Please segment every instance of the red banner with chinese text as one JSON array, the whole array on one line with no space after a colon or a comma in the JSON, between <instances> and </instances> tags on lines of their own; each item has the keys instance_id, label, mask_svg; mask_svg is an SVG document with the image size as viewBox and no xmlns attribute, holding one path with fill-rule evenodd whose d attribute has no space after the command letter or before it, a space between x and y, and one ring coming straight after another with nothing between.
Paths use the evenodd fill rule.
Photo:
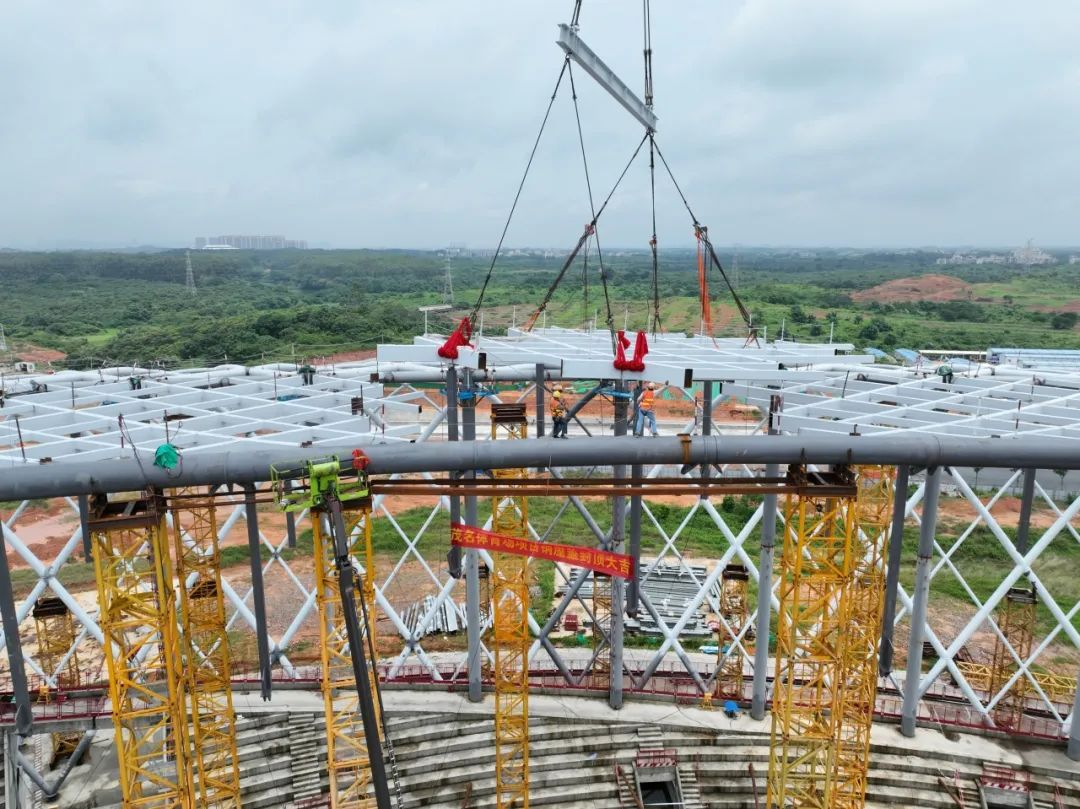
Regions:
<instances>
[{"instance_id":1,"label":"red banner with chinese text","mask_svg":"<svg viewBox=\"0 0 1080 809\"><path fill-rule=\"evenodd\" d=\"M451 525L451 544L459 547L484 549L494 552L526 556L574 565L621 578L629 578L633 572L633 560L631 556L600 550L554 543L543 543L532 540L503 535L466 525L456 523Z\"/></svg>"}]
</instances>

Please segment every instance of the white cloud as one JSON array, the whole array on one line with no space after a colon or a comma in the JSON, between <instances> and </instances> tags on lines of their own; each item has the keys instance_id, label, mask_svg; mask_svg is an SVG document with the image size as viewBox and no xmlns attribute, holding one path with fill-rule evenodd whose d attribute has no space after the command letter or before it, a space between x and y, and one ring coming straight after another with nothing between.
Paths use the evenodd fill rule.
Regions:
<instances>
[{"instance_id":1,"label":"white cloud","mask_svg":"<svg viewBox=\"0 0 1080 809\"><path fill-rule=\"evenodd\" d=\"M228 231L277 232L334 245L438 246L450 240L489 245L496 241L560 64L555 28L570 7L548 2L263 2L158 4L105 0L64 7L16 0L0 6L0 148L8 158L0 164L0 245L31 245L64 241L186 243L197 234ZM1019 4L1002 0L748 0L653 3L653 40L660 143L698 215L711 225L716 242L825 244L1018 242L1031 235L1043 243L1076 243L1080 54L1075 45L1080 9L1072 0ZM572 245L589 214L568 88L562 88L509 238L515 244ZM595 195L602 198L641 136L630 118L579 70L576 76ZM582 35L635 88L641 83L639 7L616 0L590 0L583 9ZM644 160L632 172L601 226L607 244L645 245L649 181ZM660 183L661 244L689 243L688 218L671 188Z\"/></svg>"}]
</instances>

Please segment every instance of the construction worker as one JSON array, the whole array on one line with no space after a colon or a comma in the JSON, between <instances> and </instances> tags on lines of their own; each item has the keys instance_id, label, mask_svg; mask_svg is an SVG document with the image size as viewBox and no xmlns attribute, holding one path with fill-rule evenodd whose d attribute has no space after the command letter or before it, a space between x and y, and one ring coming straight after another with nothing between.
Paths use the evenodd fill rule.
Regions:
<instances>
[{"instance_id":1,"label":"construction worker","mask_svg":"<svg viewBox=\"0 0 1080 809\"><path fill-rule=\"evenodd\" d=\"M638 414L634 434L637 435L644 435L644 429L647 421L649 426L652 436L658 436L659 434L657 430L654 410L655 406L655 384L650 382L639 398L638 405Z\"/></svg>"},{"instance_id":2,"label":"construction worker","mask_svg":"<svg viewBox=\"0 0 1080 809\"><path fill-rule=\"evenodd\" d=\"M936 369L936 373L941 376L943 382L950 385L953 381L954 371L948 363L944 363Z\"/></svg>"},{"instance_id":3,"label":"construction worker","mask_svg":"<svg viewBox=\"0 0 1080 809\"><path fill-rule=\"evenodd\" d=\"M303 365L298 369L303 381L304 386L308 386L313 384L316 370L309 362L305 361Z\"/></svg>"},{"instance_id":4,"label":"construction worker","mask_svg":"<svg viewBox=\"0 0 1080 809\"><path fill-rule=\"evenodd\" d=\"M550 414L552 419L553 427L552 438L567 438L568 416L561 386L556 385L553 390L550 408Z\"/></svg>"}]
</instances>

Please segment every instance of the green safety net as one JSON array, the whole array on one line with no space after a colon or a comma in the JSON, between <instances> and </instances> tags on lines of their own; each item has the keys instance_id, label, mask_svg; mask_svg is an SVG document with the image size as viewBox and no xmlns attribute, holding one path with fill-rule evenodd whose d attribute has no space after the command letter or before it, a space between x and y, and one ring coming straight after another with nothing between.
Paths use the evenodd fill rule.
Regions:
<instances>
[{"instance_id":1,"label":"green safety net","mask_svg":"<svg viewBox=\"0 0 1080 809\"><path fill-rule=\"evenodd\" d=\"M179 464L180 456L178 449L170 443L165 443L157 448L155 454L154 465L167 470L172 470Z\"/></svg>"}]
</instances>

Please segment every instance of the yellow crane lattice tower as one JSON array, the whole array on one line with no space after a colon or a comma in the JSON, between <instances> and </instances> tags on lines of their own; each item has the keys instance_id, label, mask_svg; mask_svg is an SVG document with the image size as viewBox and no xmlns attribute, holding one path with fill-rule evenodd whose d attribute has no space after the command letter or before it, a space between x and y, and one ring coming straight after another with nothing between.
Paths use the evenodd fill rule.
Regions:
<instances>
[{"instance_id":1,"label":"yellow crane lattice tower","mask_svg":"<svg viewBox=\"0 0 1080 809\"><path fill-rule=\"evenodd\" d=\"M788 495L785 505L785 524L778 587L779 608L767 797L767 807L803 807L822 809L834 807L835 766L844 692L838 675L842 674L850 608L845 585L850 577L854 555L854 510L841 498L804 493Z\"/></svg>"},{"instance_id":2,"label":"yellow crane lattice tower","mask_svg":"<svg viewBox=\"0 0 1080 809\"><path fill-rule=\"evenodd\" d=\"M187 754L189 746L171 564L162 497L156 495L139 500L109 503L99 499L90 525L110 694L117 750L123 809L188 809L192 804L192 776Z\"/></svg>"},{"instance_id":3,"label":"yellow crane lattice tower","mask_svg":"<svg viewBox=\"0 0 1080 809\"><path fill-rule=\"evenodd\" d=\"M492 643L494 650L496 773L496 800L498 809L527 809L529 802L528 657L530 642L528 627L529 585L529 559L525 555L493 554L491 581L494 618ZM492 470L496 480L505 481L507 494L492 499L492 530L496 533L528 539L528 510L526 497L514 491L512 480L528 477L525 469ZM524 405L504 405L494 404L491 417L491 438L523 439L527 437L527 419Z\"/></svg>"},{"instance_id":4,"label":"yellow crane lattice tower","mask_svg":"<svg viewBox=\"0 0 1080 809\"><path fill-rule=\"evenodd\" d=\"M721 574L720 615L723 619L718 628L717 671L714 692L716 698L740 700L742 696L744 680L743 657L736 645L736 640L746 624L748 616L748 594L749 574L744 565L729 563Z\"/></svg>"},{"instance_id":5,"label":"yellow crane lattice tower","mask_svg":"<svg viewBox=\"0 0 1080 809\"><path fill-rule=\"evenodd\" d=\"M235 717L231 686L231 668L224 599L221 587L220 554L215 506L212 494L192 488L174 492L172 502L173 534L181 609L182 642L194 747L192 759L198 788L197 805L201 809L237 809L241 806Z\"/></svg>"},{"instance_id":6,"label":"yellow crane lattice tower","mask_svg":"<svg viewBox=\"0 0 1080 809\"><path fill-rule=\"evenodd\" d=\"M893 467L861 466L856 468L857 503L847 505L855 508L855 543L850 575L845 584L848 620L845 632L842 659L843 670L838 679L844 691L839 712L833 806L860 809L865 806L871 729L878 685L878 651L884 602L884 561L891 525L895 471Z\"/></svg>"},{"instance_id":7,"label":"yellow crane lattice tower","mask_svg":"<svg viewBox=\"0 0 1080 809\"><path fill-rule=\"evenodd\" d=\"M327 732L327 752L331 807L335 809L373 809L376 805L371 788L370 752L365 738L356 682L341 601L333 537L323 531L323 514L315 513L312 518L322 665L321 683ZM365 570L360 595L367 613L366 623L358 600L358 616L362 630L374 646L375 613L374 562L370 509L366 506L359 510L345 512L345 522L350 544L350 557L364 560ZM376 661L371 659L369 669L373 696L376 692Z\"/></svg>"},{"instance_id":8,"label":"yellow crane lattice tower","mask_svg":"<svg viewBox=\"0 0 1080 809\"><path fill-rule=\"evenodd\" d=\"M39 597L32 610L38 641L38 660L46 676L55 678L56 690L60 692L78 687L80 683L80 661L78 652L76 624L67 606L61 599L54 597ZM81 738L82 732L70 732L52 733L53 752L55 756L71 755ZM51 695L47 686L43 685L42 699L48 700Z\"/></svg>"},{"instance_id":9,"label":"yellow crane lattice tower","mask_svg":"<svg viewBox=\"0 0 1080 809\"><path fill-rule=\"evenodd\" d=\"M1030 656L1037 615L1037 598L1033 589L1021 588L1011 588L1007 593L998 614L998 626L1002 635L1008 642L1021 660L1026 661ZM1006 729L1017 729L1023 716L1030 683L1026 675L1020 674L1006 692L999 697L992 714L995 726ZM1014 659L1000 636L995 645L990 672L988 693L991 699L1001 691L1017 669Z\"/></svg>"}]
</instances>

